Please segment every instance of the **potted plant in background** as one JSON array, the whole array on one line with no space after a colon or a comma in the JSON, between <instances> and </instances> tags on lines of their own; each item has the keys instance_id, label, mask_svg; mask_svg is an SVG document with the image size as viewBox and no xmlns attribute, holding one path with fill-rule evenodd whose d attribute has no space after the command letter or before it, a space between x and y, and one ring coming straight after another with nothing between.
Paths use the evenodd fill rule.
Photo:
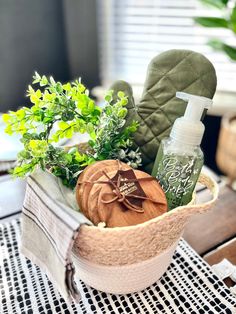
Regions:
<instances>
[{"instance_id":1,"label":"potted plant in background","mask_svg":"<svg viewBox=\"0 0 236 314\"><path fill-rule=\"evenodd\" d=\"M236 140L236 113L231 113L229 114L224 116L221 123L221 128L218 143L217 153L216 157L217 163L221 170L228 176L230 185L233 185L233 183L236 179L236 150L235 146Z\"/></svg>"},{"instance_id":2,"label":"potted plant in background","mask_svg":"<svg viewBox=\"0 0 236 314\"><path fill-rule=\"evenodd\" d=\"M236 108L234 113L228 113L224 115L222 119L220 132L218 142L216 157L217 164L222 171L228 176L230 186L236 179L236 151L235 147L236 139ZM231 30L236 37L236 2L228 0L201 0L202 3L213 7L219 10L221 16L213 16L195 17L195 22L205 27L212 28L225 28ZM236 61L236 47L229 44L220 39L216 38L212 38L206 43L210 46L215 50L221 51L227 55L231 60Z\"/></svg>"}]
</instances>

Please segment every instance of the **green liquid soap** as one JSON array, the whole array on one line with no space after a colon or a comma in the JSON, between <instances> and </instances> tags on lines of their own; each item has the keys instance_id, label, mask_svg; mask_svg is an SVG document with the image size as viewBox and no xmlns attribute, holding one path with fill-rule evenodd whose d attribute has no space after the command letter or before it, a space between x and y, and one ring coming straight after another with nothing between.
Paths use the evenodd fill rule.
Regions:
<instances>
[{"instance_id":1,"label":"green liquid soap","mask_svg":"<svg viewBox=\"0 0 236 314\"><path fill-rule=\"evenodd\" d=\"M176 207L188 204L192 199L192 195L195 187L203 165L203 155L201 150L199 146L195 147L186 147L181 150L175 148L176 146L173 140L167 139L162 141L158 152L153 171L152 175L156 177L160 183L165 193L167 199L168 205L169 210L176 208Z\"/></svg>"},{"instance_id":2,"label":"green liquid soap","mask_svg":"<svg viewBox=\"0 0 236 314\"><path fill-rule=\"evenodd\" d=\"M193 95L182 92L177 92L176 97L189 102L183 116L176 119L171 130L169 138L162 140L157 155L152 173L152 175L158 179L166 195L169 211L179 206L186 205L192 200L192 195L202 168L204 159L200 146L205 128L201 120L204 109L212 107L212 100L208 98L196 95Z\"/></svg>"}]
</instances>

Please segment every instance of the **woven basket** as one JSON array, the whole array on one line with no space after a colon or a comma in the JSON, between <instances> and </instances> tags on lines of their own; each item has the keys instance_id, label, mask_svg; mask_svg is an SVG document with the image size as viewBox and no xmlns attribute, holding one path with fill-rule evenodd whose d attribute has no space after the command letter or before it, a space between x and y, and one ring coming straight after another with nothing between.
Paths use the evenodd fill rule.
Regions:
<instances>
[{"instance_id":1,"label":"woven basket","mask_svg":"<svg viewBox=\"0 0 236 314\"><path fill-rule=\"evenodd\" d=\"M198 182L206 186L211 192L213 196L211 201L201 204L189 204L185 206L178 207L158 217L141 224L127 227L105 228L94 226L82 225L73 248L74 262L76 269L76 275L87 284L101 291L121 294L139 291L147 287L155 282L163 275L170 263L175 249L189 219L192 215L205 212L214 204L218 196L218 185L214 180L205 174L201 174Z\"/></svg>"}]
</instances>

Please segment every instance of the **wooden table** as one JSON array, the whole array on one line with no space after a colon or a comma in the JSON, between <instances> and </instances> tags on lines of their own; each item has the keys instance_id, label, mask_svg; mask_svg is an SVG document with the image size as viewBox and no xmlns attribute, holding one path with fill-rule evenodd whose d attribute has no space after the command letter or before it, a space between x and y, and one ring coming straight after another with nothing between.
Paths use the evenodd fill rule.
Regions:
<instances>
[{"instance_id":1,"label":"wooden table","mask_svg":"<svg viewBox=\"0 0 236 314\"><path fill-rule=\"evenodd\" d=\"M236 265L236 192L235 192L226 186L220 189L220 195L215 207L206 214L193 217L187 226L184 235L186 241L211 265L220 262L224 257ZM0 176L0 217L1 221L12 219L15 215L19 214L23 202L25 187L25 181L18 179L14 180L8 175ZM232 285L232 282L227 281L227 285Z\"/></svg>"},{"instance_id":2,"label":"wooden table","mask_svg":"<svg viewBox=\"0 0 236 314\"><path fill-rule=\"evenodd\" d=\"M236 192L227 186L223 186L220 190L219 198L215 206L207 213L193 217L190 221L185 230L184 237L189 244L211 265L218 263L225 258L229 260L232 263L236 265ZM224 282L229 286L236 284L228 279Z\"/></svg>"},{"instance_id":3,"label":"wooden table","mask_svg":"<svg viewBox=\"0 0 236 314\"><path fill-rule=\"evenodd\" d=\"M219 189L220 190L219 198L215 205L209 212L202 215L198 215L193 217L188 224L185 230L184 237L197 252L201 255L207 258L212 263L217 262L217 257L215 261L212 256L216 256L217 249L218 247L226 244L236 237L236 192L226 186ZM234 261L236 265L236 249L235 251Z\"/></svg>"}]
</instances>

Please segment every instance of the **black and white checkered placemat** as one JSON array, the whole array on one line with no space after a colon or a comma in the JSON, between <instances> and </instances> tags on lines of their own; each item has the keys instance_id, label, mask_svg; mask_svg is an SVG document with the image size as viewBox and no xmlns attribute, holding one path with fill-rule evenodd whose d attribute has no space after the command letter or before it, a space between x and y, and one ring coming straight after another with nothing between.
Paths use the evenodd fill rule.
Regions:
<instances>
[{"instance_id":1,"label":"black and white checkered placemat","mask_svg":"<svg viewBox=\"0 0 236 314\"><path fill-rule=\"evenodd\" d=\"M189 247L185 241L181 240L176 251L171 264L166 273L159 282L155 284L143 291L138 293L119 296L99 292L87 286L81 282L80 287L82 298L80 304L69 306L63 299L46 276L41 270L19 253L20 229L20 223L18 219L13 221L0 225L0 314L31 314L78 313L86 314L95 313L114 314L125 313L145 313L149 314L170 313L176 314L181 313L198 313L202 314L225 313L236 313L236 298L231 294L229 289L213 274L209 266Z\"/></svg>"}]
</instances>

